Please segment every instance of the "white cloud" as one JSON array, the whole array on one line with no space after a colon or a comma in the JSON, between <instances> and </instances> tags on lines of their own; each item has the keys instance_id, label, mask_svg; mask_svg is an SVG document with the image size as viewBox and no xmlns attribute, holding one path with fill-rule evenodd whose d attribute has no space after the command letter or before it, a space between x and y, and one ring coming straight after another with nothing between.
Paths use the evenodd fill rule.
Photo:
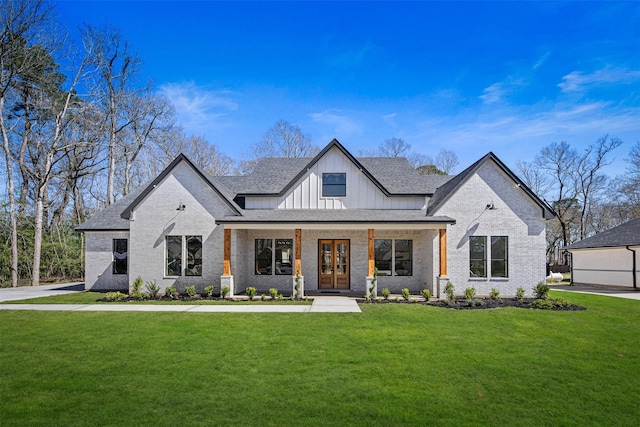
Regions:
<instances>
[{"instance_id":1,"label":"white cloud","mask_svg":"<svg viewBox=\"0 0 640 427\"><path fill-rule=\"evenodd\" d=\"M223 118L231 112L238 110L238 103L233 99L236 94L230 91L223 90L219 91L211 90L205 87L201 87L192 82L184 82L182 83L170 83L160 86L160 91L171 101L175 108L179 123L183 126L188 133L202 134L215 127L224 125Z\"/></svg>"},{"instance_id":2,"label":"white cloud","mask_svg":"<svg viewBox=\"0 0 640 427\"><path fill-rule=\"evenodd\" d=\"M309 116L313 121L330 128L331 133L343 136L348 136L361 134L363 130L362 126L355 120L345 115L340 114L340 110L327 110L317 113L310 113Z\"/></svg>"},{"instance_id":3,"label":"white cloud","mask_svg":"<svg viewBox=\"0 0 640 427\"><path fill-rule=\"evenodd\" d=\"M517 90L517 88L523 86L524 84L523 80L510 77L505 80L505 81L492 84L483 90L483 94L478 98L482 99L484 104L487 105L494 104L503 101L508 96Z\"/></svg>"},{"instance_id":4,"label":"white cloud","mask_svg":"<svg viewBox=\"0 0 640 427\"><path fill-rule=\"evenodd\" d=\"M577 92L584 92L596 86L600 86L610 84L630 84L640 80L640 71L608 67L589 73L585 73L578 71L574 71L562 77L563 82L559 83L558 85L564 93Z\"/></svg>"}]
</instances>

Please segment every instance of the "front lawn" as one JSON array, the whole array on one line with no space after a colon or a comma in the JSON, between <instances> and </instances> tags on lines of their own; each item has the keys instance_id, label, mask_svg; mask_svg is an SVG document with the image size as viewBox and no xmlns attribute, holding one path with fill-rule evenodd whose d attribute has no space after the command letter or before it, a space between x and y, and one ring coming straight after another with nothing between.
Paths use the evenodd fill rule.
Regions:
<instances>
[{"instance_id":1,"label":"front lawn","mask_svg":"<svg viewBox=\"0 0 640 427\"><path fill-rule=\"evenodd\" d=\"M363 314L309 313L264 314L212 313L137 313L1 311L0 316L0 418L2 425L402 425L635 425L640 417L638 383L640 376L640 302L609 297L551 292L584 307L586 311L546 311L509 308L489 310L464 311L417 305L387 304L362 304Z\"/></svg>"}]
</instances>

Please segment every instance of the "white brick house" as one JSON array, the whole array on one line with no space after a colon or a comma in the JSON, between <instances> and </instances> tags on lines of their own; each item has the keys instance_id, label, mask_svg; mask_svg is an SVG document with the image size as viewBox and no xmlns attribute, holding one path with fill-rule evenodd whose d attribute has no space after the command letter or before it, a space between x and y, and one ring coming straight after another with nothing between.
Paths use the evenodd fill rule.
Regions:
<instances>
[{"instance_id":1,"label":"white brick house","mask_svg":"<svg viewBox=\"0 0 640 427\"><path fill-rule=\"evenodd\" d=\"M261 159L250 176L211 177L181 154L155 180L118 201L76 228L86 234L86 290L127 290L138 276L147 281L155 280L162 288L174 284L179 290L192 284L201 292L205 286L214 285L217 293L224 284L237 294L252 286L262 293L273 287L289 295L298 274L305 294L332 293L364 295L376 267L379 272L377 289L388 288L394 293L408 287L414 294L425 288L440 296L447 281L453 282L458 292L473 285L481 296L496 288L504 295L513 295L519 286L528 291L545 276L545 221L553 216L551 209L531 192L492 152L456 176L420 176L404 158L355 158L336 140L331 141L315 158L291 159L277 158Z\"/></svg>"}]
</instances>

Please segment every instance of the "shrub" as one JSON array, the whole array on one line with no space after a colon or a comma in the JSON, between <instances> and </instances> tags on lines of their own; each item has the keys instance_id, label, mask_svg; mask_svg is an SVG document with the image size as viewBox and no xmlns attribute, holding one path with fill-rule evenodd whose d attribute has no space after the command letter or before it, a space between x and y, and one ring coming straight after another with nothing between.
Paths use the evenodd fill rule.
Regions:
<instances>
[{"instance_id":1,"label":"shrub","mask_svg":"<svg viewBox=\"0 0 640 427\"><path fill-rule=\"evenodd\" d=\"M147 281L145 285L148 294L151 299L153 299L157 298L160 288L157 284L155 280L151 281Z\"/></svg>"},{"instance_id":2,"label":"shrub","mask_svg":"<svg viewBox=\"0 0 640 427\"><path fill-rule=\"evenodd\" d=\"M468 300L466 301L471 301L474 297L476 294L476 292L475 287L469 287L464 290L465 298Z\"/></svg>"},{"instance_id":3,"label":"shrub","mask_svg":"<svg viewBox=\"0 0 640 427\"><path fill-rule=\"evenodd\" d=\"M116 301L120 301L124 300L127 296L127 295L119 291L113 291L111 292L106 292L104 300L107 301L111 302Z\"/></svg>"},{"instance_id":4,"label":"shrub","mask_svg":"<svg viewBox=\"0 0 640 427\"><path fill-rule=\"evenodd\" d=\"M277 297L278 301L282 301L283 300L283 296L280 292Z\"/></svg>"},{"instance_id":5,"label":"shrub","mask_svg":"<svg viewBox=\"0 0 640 427\"><path fill-rule=\"evenodd\" d=\"M535 299L531 304L531 308L540 309L550 309L554 307L554 304L552 300L546 299Z\"/></svg>"},{"instance_id":6,"label":"shrub","mask_svg":"<svg viewBox=\"0 0 640 427\"><path fill-rule=\"evenodd\" d=\"M390 295L390 292L388 288L383 288L382 293L383 298L387 301Z\"/></svg>"},{"instance_id":7,"label":"shrub","mask_svg":"<svg viewBox=\"0 0 640 427\"><path fill-rule=\"evenodd\" d=\"M409 301L410 299L410 293L408 288L403 288L401 292L401 294L405 301Z\"/></svg>"},{"instance_id":8,"label":"shrub","mask_svg":"<svg viewBox=\"0 0 640 427\"><path fill-rule=\"evenodd\" d=\"M262 301L265 301L266 299L266 295L263 293L262 293L260 298L261 298ZM272 298L273 300L273 297Z\"/></svg>"},{"instance_id":9,"label":"shrub","mask_svg":"<svg viewBox=\"0 0 640 427\"><path fill-rule=\"evenodd\" d=\"M423 289L421 292L426 301L430 301L428 300L432 297L431 296L430 290L426 289Z\"/></svg>"},{"instance_id":10,"label":"shrub","mask_svg":"<svg viewBox=\"0 0 640 427\"><path fill-rule=\"evenodd\" d=\"M516 292L515 299L519 301L521 304L523 301L525 296L525 292L524 288L520 287L518 287Z\"/></svg>"},{"instance_id":11,"label":"shrub","mask_svg":"<svg viewBox=\"0 0 640 427\"><path fill-rule=\"evenodd\" d=\"M548 293L550 289L548 285L544 282L539 282L533 289L536 299L541 299L545 300L548 299Z\"/></svg>"},{"instance_id":12,"label":"shrub","mask_svg":"<svg viewBox=\"0 0 640 427\"><path fill-rule=\"evenodd\" d=\"M400 300L398 296L395 297L395 302L399 302L399 300Z\"/></svg>"},{"instance_id":13,"label":"shrub","mask_svg":"<svg viewBox=\"0 0 640 427\"><path fill-rule=\"evenodd\" d=\"M497 288L492 288L490 292L490 299L495 300L496 300L499 298L500 294L499 290L495 289Z\"/></svg>"},{"instance_id":14,"label":"shrub","mask_svg":"<svg viewBox=\"0 0 640 427\"><path fill-rule=\"evenodd\" d=\"M169 285L171 286L167 286L165 290L165 297L173 299L176 299L178 295L177 292L176 287L173 285Z\"/></svg>"},{"instance_id":15,"label":"shrub","mask_svg":"<svg viewBox=\"0 0 640 427\"><path fill-rule=\"evenodd\" d=\"M143 279L139 276L134 280L132 287L132 293L140 293L143 285L144 283Z\"/></svg>"},{"instance_id":16,"label":"shrub","mask_svg":"<svg viewBox=\"0 0 640 427\"><path fill-rule=\"evenodd\" d=\"M254 287L247 287L245 290L246 294L249 298L250 301L252 301L256 295L257 289Z\"/></svg>"},{"instance_id":17,"label":"shrub","mask_svg":"<svg viewBox=\"0 0 640 427\"><path fill-rule=\"evenodd\" d=\"M551 299L552 302L555 307L568 307L571 305L568 301L561 298L557 298L555 299Z\"/></svg>"},{"instance_id":18,"label":"shrub","mask_svg":"<svg viewBox=\"0 0 640 427\"><path fill-rule=\"evenodd\" d=\"M130 296L135 299L137 300L141 300L145 298L145 296L141 290L144 283L143 279L139 276L134 280L134 281L132 285L132 290Z\"/></svg>"},{"instance_id":19,"label":"shrub","mask_svg":"<svg viewBox=\"0 0 640 427\"><path fill-rule=\"evenodd\" d=\"M272 300L274 300L276 299L278 294L278 290L275 288L270 288L269 291L270 296Z\"/></svg>"},{"instance_id":20,"label":"shrub","mask_svg":"<svg viewBox=\"0 0 640 427\"><path fill-rule=\"evenodd\" d=\"M222 286L221 289L221 295L224 300L229 293L230 291L230 288L227 286Z\"/></svg>"},{"instance_id":21,"label":"shrub","mask_svg":"<svg viewBox=\"0 0 640 427\"><path fill-rule=\"evenodd\" d=\"M446 286L445 289L445 294L446 294L449 301L451 302L455 300L455 296L454 287L453 283L449 281Z\"/></svg>"},{"instance_id":22,"label":"shrub","mask_svg":"<svg viewBox=\"0 0 640 427\"><path fill-rule=\"evenodd\" d=\"M196 295L195 287L196 286L193 285L185 287L185 292L186 296L190 298L194 298Z\"/></svg>"},{"instance_id":23,"label":"shrub","mask_svg":"<svg viewBox=\"0 0 640 427\"><path fill-rule=\"evenodd\" d=\"M204 290L206 294L206 296L210 298L213 296L214 286L212 285L205 287Z\"/></svg>"}]
</instances>

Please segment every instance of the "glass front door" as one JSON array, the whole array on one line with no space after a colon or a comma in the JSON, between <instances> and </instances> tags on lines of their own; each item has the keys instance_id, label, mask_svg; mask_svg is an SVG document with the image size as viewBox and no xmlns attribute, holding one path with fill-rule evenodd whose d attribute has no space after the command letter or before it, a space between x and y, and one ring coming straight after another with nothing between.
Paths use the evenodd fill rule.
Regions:
<instances>
[{"instance_id":1,"label":"glass front door","mask_svg":"<svg viewBox=\"0 0 640 427\"><path fill-rule=\"evenodd\" d=\"M349 289L349 240L319 240L319 289Z\"/></svg>"}]
</instances>

